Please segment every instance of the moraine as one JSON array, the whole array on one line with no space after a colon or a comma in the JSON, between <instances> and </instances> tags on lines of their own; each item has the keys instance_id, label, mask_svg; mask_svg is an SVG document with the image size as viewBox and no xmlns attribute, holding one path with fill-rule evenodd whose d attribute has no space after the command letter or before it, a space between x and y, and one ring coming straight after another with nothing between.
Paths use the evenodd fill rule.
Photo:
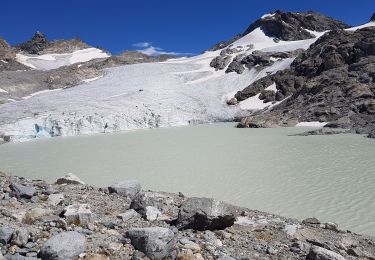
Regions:
<instances>
[{"instance_id":1,"label":"moraine","mask_svg":"<svg viewBox=\"0 0 375 260\"><path fill-rule=\"evenodd\" d=\"M357 135L310 136L306 137L291 135L303 132L307 128L245 129L235 129L231 123L216 124L132 131L112 134L45 139L30 142L5 144L0 147L0 170L11 174L33 178L41 178L51 181L71 171L87 183L99 186L109 185L117 180L137 178L148 189L175 192L180 191L190 196L199 196L214 197L235 204L278 214L302 219L306 217L315 216L325 221L335 221L344 229L349 229L360 233L375 234L374 222L375 212L374 198L375 166L372 156L375 152L373 140Z\"/></svg>"}]
</instances>

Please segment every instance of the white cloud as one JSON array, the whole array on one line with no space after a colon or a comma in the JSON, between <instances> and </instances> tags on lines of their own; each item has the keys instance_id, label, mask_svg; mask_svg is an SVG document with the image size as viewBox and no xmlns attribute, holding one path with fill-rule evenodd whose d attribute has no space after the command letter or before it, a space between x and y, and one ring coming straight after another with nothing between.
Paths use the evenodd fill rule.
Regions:
<instances>
[{"instance_id":1,"label":"white cloud","mask_svg":"<svg viewBox=\"0 0 375 260\"><path fill-rule=\"evenodd\" d=\"M184 53L169 51L167 51L162 48L153 46L151 42L142 42L138 43L132 44L132 46L136 47L138 51L145 54L150 56L165 55L172 55L179 56L194 55L191 53Z\"/></svg>"},{"instance_id":2,"label":"white cloud","mask_svg":"<svg viewBox=\"0 0 375 260\"><path fill-rule=\"evenodd\" d=\"M135 43L131 45L138 48L146 48L152 45L152 43L150 42L138 42L140 43Z\"/></svg>"}]
</instances>

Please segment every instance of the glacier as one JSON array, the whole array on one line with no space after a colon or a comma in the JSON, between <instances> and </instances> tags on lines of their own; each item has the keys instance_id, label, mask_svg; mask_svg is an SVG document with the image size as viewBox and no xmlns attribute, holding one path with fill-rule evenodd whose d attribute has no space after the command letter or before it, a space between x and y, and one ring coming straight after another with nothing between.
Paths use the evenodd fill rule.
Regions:
<instances>
[{"instance_id":1,"label":"glacier","mask_svg":"<svg viewBox=\"0 0 375 260\"><path fill-rule=\"evenodd\" d=\"M197 56L172 59L164 62L127 65L106 69L103 77L93 79L75 87L57 91L40 93L31 96L24 100L8 103L0 106L0 136L7 141L26 141L37 137L54 136L68 136L155 127L164 127L232 120L237 117L248 115L251 111L266 109L278 104L264 103L256 96L249 100L241 101L238 106L229 106L225 103L238 91L243 89L255 81L271 73L288 68L294 58L281 59L276 61L272 66L262 68L255 67L241 74L233 73L227 73L223 70L216 71L209 65L212 59L221 53L217 51L209 51ZM255 49L266 52L294 50L300 48L307 48L323 34L317 34L317 38L298 41L277 41L265 35L262 30L257 29L232 44L229 48L237 48L238 52L231 54L231 59L240 54L251 54ZM61 57L56 54L40 59L35 63L37 59L25 60L42 69L47 69L61 64L55 62ZM78 58L95 57L81 53L80 56L64 56L64 62L77 62ZM35 124L42 129L50 129L42 134L36 133ZM100 54L96 51L90 54Z\"/></svg>"}]
</instances>

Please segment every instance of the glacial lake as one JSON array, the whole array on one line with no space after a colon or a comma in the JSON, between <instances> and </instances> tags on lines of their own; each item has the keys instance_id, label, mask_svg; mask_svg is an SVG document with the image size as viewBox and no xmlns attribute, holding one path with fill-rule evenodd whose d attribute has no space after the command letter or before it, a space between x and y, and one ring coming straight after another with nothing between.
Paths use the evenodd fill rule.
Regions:
<instances>
[{"instance_id":1,"label":"glacial lake","mask_svg":"<svg viewBox=\"0 0 375 260\"><path fill-rule=\"evenodd\" d=\"M375 140L358 135L310 136L289 136L292 134L304 132L307 128L249 129L236 129L232 123L220 123L203 125L130 131L121 133L38 140L22 143L0 145L0 170L10 174L34 178L42 178L51 181L71 171L87 183L99 186L106 186L118 180L131 179L138 179L145 189L176 192L180 191L189 196L201 196L214 197L231 203L285 216L301 219L314 216L323 221L335 221L341 229L349 229L355 232L375 235Z\"/></svg>"}]
</instances>

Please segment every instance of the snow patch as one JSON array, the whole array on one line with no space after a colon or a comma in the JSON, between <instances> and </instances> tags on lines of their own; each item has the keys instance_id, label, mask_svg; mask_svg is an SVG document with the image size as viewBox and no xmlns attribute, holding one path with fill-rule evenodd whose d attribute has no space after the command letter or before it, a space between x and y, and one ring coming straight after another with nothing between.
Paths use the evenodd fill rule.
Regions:
<instances>
[{"instance_id":1,"label":"snow patch","mask_svg":"<svg viewBox=\"0 0 375 260\"><path fill-rule=\"evenodd\" d=\"M33 55L26 55L19 52L16 56L16 60L20 63L25 65L31 68L41 70L46 70L55 69L60 67L82 62L86 62L93 59L102 58L106 58L110 56L101 50L96 48L85 48L87 49L78 50L71 53L55 54Z\"/></svg>"},{"instance_id":2,"label":"snow patch","mask_svg":"<svg viewBox=\"0 0 375 260\"><path fill-rule=\"evenodd\" d=\"M264 14L262 17L261 15L261 19L270 18L275 16L275 13L271 13L273 14Z\"/></svg>"},{"instance_id":3,"label":"snow patch","mask_svg":"<svg viewBox=\"0 0 375 260\"><path fill-rule=\"evenodd\" d=\"M0 61L6 64L9 63L7 61L3 60Z\"/></svg>"},{"instance_id":4,"label":"snow patch","mask_svg":"<svg viewBox=\"0 0 375 260\"><path fill-rule=\"evenodd\" d=\"M328 123L326 122L312 121L310 122L301 122L296 125L298 127L323 127Z\"/></svg>"},{"instance_id":5,"label":"snow patch","mask_svg":"<svg viewBox=\"0 0 375 260\"><path fill-rule=\"evenodd\" d=\"M22 97L23 100L25 100L38 95L44 94L50 92L54 92L62 90L62 88L58 88L60 89L46 90L44 90L33 93L28 96Z\"/></svg>"},{"instance_id":6,"label":"snow patch","mask_svg":"<svg viewBox=\"0 0 375 260\"><path fill-rule=\"evenodd\" d=\"M269 90L272 91L277 92L276 83L274 83L269 86L270 87L265 88L265 90Z\"/></svg>"},{"instance_id":7,"label":"snow patch","mask_svg":"<svg viewBox=\"0 0 375 260\"><path fill-rule=\"evenodd\" d=\"M99 79L103 77L102 75L97 77L86 79L84 79L83 82L88 83Z\"/></svg>"},{"instance_id":8,"label":"snow patch","mask_svg":"<svg viewBox=\"0 0 375 260\"><path fill-rule=\"evenodd\" d=\"M0 93L7 93L9 92L5 90L1 88L0 88Z\"/></svg>"}]
</instances>

